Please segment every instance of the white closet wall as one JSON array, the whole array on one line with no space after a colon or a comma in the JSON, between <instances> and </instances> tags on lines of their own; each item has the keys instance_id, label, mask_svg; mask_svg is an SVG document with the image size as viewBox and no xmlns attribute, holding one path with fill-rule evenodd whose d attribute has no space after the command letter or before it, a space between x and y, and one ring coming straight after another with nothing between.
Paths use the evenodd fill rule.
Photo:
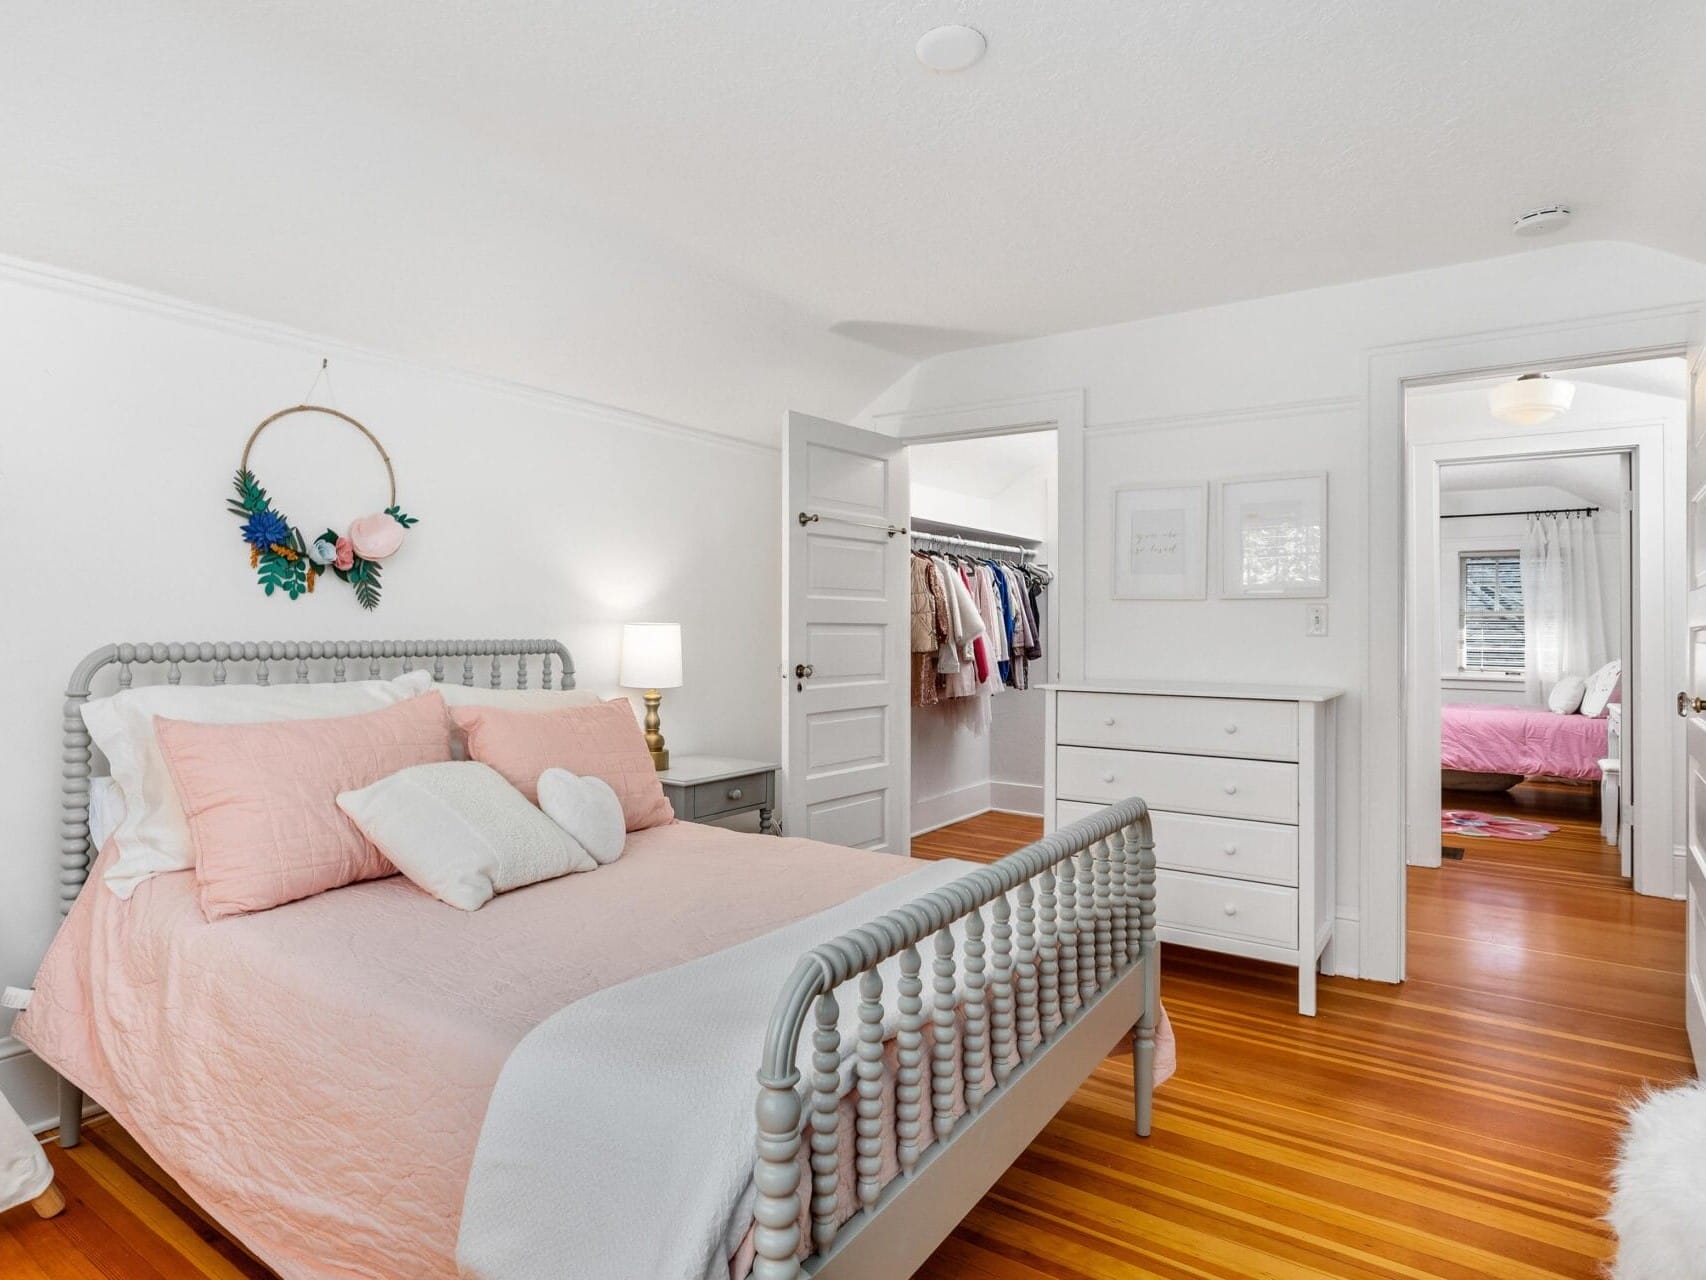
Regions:
<instances>
[{"instance_id":1,"label":"white closet wall","mask_svg":"<svg viewBox=\"0 0 1706 1280\"><path fill-rule=\"evenodd\" d=\"M911 710L912 791L911 824L914 834L995 808L1040 815L1042 811L1044 706L1040 691L1004 689L993 696L987 728L965 699ZM1057 539L1057 459L1055 433L1049 432L913 446L909 451L912 515L1041 540L1039 560L1052 567ZM1054 626L1045 619L1044 660L1031 666L1032 681L1039 685L1056 670ZM1052 591L1043 597L1052 620Z\"/></svg>"}]
</instances>

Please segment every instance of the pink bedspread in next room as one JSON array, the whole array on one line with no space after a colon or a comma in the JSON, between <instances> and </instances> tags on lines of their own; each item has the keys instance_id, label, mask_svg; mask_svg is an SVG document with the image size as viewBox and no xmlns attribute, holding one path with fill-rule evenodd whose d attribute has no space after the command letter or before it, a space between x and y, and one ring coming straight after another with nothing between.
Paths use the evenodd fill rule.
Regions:
<instances>
[{"instance_id":1,"label":"pink bedspread in next room","mask_svg":"<svg viewBox=\"0 0 1706 1280\"><path fill-rule=\"evenodd\" d=\"M1605 757L1608 743L1608 720L1578 715L1560 715L1543 708L1504 705L1448 704L1442 708L1442 767L1469 772L1517 774L1594 781L1600 778L1599 760Z\"/></svg>"},{"instance_id":2,"label":"pink bedspread in next room","mask_svg":"<svg viewBox=\"0 0 1706 1280\"><path fill-rule=\"evenodd\" d=\"M909 859L680 823L631 834L627 854L613 865L502 895L470 914L433 900L400 877L357 884L254 915L206 923L197 910L191 873L174 873L145 883L127 904L101 888L98 868L44 960L32 1006L15 1024L18 1037L107 1108L207 1210L288 1280L363 1277L451 1278L463 1195L489 1097L510 1051L534 1025L589 993L729 947L853 897L916 868ZM1163 1023L1162 1062L1171 1062L1170 1030Z\"/></svg>"}]
</instances>

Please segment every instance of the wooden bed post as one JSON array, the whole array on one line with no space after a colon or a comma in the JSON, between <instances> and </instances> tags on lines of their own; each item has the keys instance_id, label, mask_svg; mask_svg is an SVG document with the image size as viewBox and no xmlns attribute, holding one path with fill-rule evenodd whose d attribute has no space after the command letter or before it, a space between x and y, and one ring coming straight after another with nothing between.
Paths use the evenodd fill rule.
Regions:
<instances>
[{"instance_id":1,"label":"wooden bed post","mask_svg":"<svg viewBox=\"0 0 1706 1280\"><path fill-rule=\"evenodd\" d=\"M1159 997L1159 946L1156 935L1156 861L1152 834L1147 823L1140 828L1126 828L1125 838L1129 846L1135 846L1138 873L1136 891L1138 918L1137 934L1145 987L1143 1009L1135 1029L1133 1053L1135 1133L1142 1138L1151 1134L1155 1067L1157 1013Z\"/></svg>"}]
</instances>

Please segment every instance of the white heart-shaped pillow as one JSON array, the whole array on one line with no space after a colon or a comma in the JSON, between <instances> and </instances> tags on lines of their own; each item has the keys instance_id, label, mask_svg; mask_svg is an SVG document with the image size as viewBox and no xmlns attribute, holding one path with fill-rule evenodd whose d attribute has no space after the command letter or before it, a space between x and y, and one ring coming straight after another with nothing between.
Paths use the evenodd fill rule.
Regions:
<instances>
[{"instance_id":1,"label":"white heart-shaped pillow","mask_svg":"<svg viewBox=\"0 0 1706 1280\"><path fill-rule=\"evenodd\" d=\"M544 770L538 781L538 803L543 812L572 837L601 865L613 862L620 857L625 845L626 827L621 802L611 787L600 778L576 775L561 767Z\"/></svg>"}]
</instances>

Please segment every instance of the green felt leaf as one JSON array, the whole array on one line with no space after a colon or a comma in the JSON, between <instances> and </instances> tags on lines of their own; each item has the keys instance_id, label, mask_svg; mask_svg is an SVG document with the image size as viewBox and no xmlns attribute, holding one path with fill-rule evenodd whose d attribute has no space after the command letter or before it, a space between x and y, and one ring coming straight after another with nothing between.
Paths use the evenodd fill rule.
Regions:
<instances>
[{"instance_id":1,"label":"green felt leaf","mask_svg":"<svg viewBox=\"0 0 1706 1280\"><path fill-rule=\"evenodd\" d=\"M405 528L410 528L418 523L418 519L403 512L399 506L394 505L385 509L385 514L389 515Z\"/></svg>"}]
</instances>

